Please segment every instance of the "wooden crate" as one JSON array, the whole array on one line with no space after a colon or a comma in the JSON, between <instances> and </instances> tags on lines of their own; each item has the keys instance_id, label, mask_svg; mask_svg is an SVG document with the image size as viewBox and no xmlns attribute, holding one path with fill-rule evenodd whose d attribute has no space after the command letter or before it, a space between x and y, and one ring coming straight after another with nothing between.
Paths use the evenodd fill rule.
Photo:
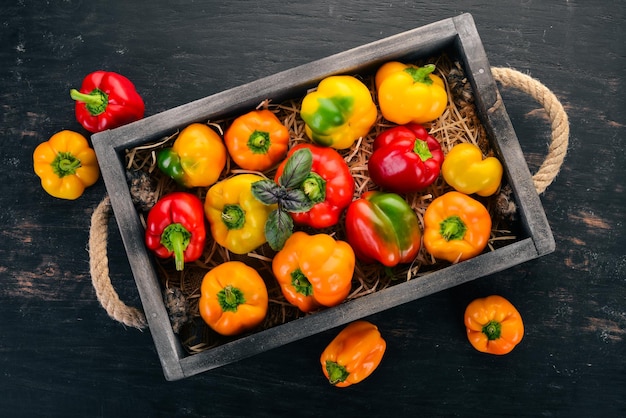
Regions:
<instances>
[{"instance_id":1,"label":"wooden crate","mask_svg":"<svg viewBox=\"0 0 626 418\"><path fill-rule=\"evenodd\" d=\"M93 135L92 139L113 210L166 379L177 380L209 370L312 335L466 282L482 277L552 252L556 246L539 198L535 190L528 167L491 73L489 64L471 15L463 14L393 36L312 62L166 111L125 126ZM505 176L512 189L522 233L520 238L493 251L486 252L472 259L443 268L325 310L245 336L196 354L188 354L172 328L163 299L163 289L155 268L154 260L144 244L144 229L132 201L125 173L124 160L125 150L164 138L192 123L222 119L249 111L268 98L274 102L302 96L328 75L371 73L388 60L411 62L443 53L460 61L473 89L476 108L493 150L505 167Z\"/></svg>"}]
</instances>

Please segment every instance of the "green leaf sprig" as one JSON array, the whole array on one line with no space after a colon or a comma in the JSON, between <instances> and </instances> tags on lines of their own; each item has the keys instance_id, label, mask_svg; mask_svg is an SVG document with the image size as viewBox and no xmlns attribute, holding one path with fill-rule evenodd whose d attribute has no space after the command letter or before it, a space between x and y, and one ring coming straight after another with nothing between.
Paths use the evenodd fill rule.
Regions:
<instances>
[{"instance_id":1,"label":"green leaf sprig","mask_svg":"<svg viewBox=\"0 0 626 418\"><path fill-rule=\"evenodd\" d=\"M261 180L252 184L252 194L261 202L267 205L277 204L277 209L271 212L265 224L265 235L268 243L273 250L279 251L293 232L294 223L289 213L305 212L311 209L314 204L306 195L300 187L311 171L313 157L311 151L305 147L294 152L286 161L284 170L277 182L267 179Z\"/></svg>"}]
</instances>

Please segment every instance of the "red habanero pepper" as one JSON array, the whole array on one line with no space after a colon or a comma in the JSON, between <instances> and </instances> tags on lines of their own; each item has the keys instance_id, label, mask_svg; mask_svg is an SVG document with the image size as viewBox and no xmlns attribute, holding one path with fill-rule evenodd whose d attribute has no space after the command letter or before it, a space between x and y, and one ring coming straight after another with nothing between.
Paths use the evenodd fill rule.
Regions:
<instances>
[{"instance_id":1,"label":"red habanero pepper","mask_svg":"<svg viewBox=\"0 0 626 418\"><path fill-rule=\"evenodd\" d=\"M94 133L118 127L143 118L145 109L144 101L137 92L132 82L124 76L113 72L108 72L100 70L87 75L84 79L80 90L72 89L69 96L76 101L75 108L76 120L88 131Z\"/></svg>"},{"instance_id":2,"label":"red habanero pepper","mask_svg":"<svg viewBox=\"0 0 626 418\"><path fill-rule=\"evenodd\" d=\"M421 191L428 187L438 178L444 158L444 154L438 141L430 135L424 127L415 123L390 128L378 135L373 144L373 153L368 162L368 169L372 181L386 190L396 193L407 193Z\"/></svg>"},{"instance_id":3,"label":"red habanero pepper","mask_svg":"<svg viewBox=\"0 0 626 418\"><path fill-rule=\"evenodd\" d=\"M312 164L310 173L299 187L313 204L312 208L308 211L290 213L295 223L301 225L306 225L319 229L335 225L344 209L349 205L353 197L355 185L354 180L344 159L336 150L330 147L323 147L308 143L303 143L295 146L289 151L288 156L278 168L275 177L277 182L283 172L288 158L299 149L308 148L312 154Z\"/></svg>"},{"instance_id":4,"label":"red habanero pepper","mask_svg":"<svg viewBox=\"0 0 626 418\"><path fill-rule=\"evenodd\" d=\"M193 194L185 192L173 192L161 198L148 213L145 240L146 246L161 258L175 257L176 270L183 271L184 263L197 260L203 252L206 236L206 231L204 219L204 210L202 202Z\"/></svg>"}]
</instances>

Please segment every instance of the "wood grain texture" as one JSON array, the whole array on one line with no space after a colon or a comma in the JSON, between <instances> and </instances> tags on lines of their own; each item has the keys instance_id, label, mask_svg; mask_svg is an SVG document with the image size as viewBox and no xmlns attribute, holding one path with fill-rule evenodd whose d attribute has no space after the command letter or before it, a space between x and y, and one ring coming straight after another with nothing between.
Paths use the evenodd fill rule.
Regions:
<instances>
[{"instance_id":1,"label":"wood grain texture","mask_svg":"<svg viewBox=\"0 0 626 418\"><path fill-rule=\"evenodd\" d=\"M281 413L309 416L327 415L330 409L345 416L368 415L475 416L496 411L498 416L618 416L626 414L626 269L625 232L626 124L624 91L626 6L618 0L552 1L527 0L426 2L236 1L121 1L97 2L55 0L38 3L19 1L2 7L0 18L0 166L3 177L0 199L0 318L0 415L9 417L244 416L272 416ZM338 52L464 12L472 13L492 66L511 66L540 80L554 92L566 108L571 124L570 150L560 174L541 199L556 240L556 251L539 259L371 316L387 339L388 351L379 369L361 384L343 391L326 385L316 359L335 333L331 330L183 381L165 382L149 331L129 330L109 319L96 300L90 281L87 248L89 217L106 192L101 180L74 203L53 199L42 190L32 170L32 150L61 129L82 130L75 121L69 92L87 73L100 68L121 72L134 81L146 101L148 115ZM476 352L466 342L461 318L465 305L475 297L494 293L510 298L523 315L528 330L522 344L506 357L487 357ZM550 135L548 122L536 103L516 91L502 90L503 99L532 171L537 169L545 156ZM120 237L111 220L109 254L112 279L122 299L136 307L140 304Z\"/></svg>"}]
</instances>

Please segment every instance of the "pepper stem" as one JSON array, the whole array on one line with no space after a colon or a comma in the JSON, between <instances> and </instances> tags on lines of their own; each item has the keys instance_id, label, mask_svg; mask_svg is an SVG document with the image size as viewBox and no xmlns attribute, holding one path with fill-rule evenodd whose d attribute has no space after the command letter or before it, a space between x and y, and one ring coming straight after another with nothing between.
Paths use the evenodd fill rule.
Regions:
<instances>
[{"instance_id":1,"label":"pepper stem","mask_svg":"<svg viewBox=\"0 0 626 418\"><path fill-rule=\"evenodd\" d=\"M487 337L489 341L491 341L499 339L501 335L501 323L494 320L489 321L484 327L483 325L482 331Z\"/></svg>"},{"instance_id":2,"label":"pepper stem","mask_svg":"<svg viewBox=\"0 0 626 418\"><path fill-rule=\"evenodd\" d=\"M81 102L85 103L87 109L92 116L97 116L103 113L106 109L108 105L108 95L103 91L97 88L86 94L81 92L75 89L70 89L70 95L72 99Z\"/></svg>"},{"instance_id":3,"label":"pepper stem","mask_svg":"<svg viewBox=\"0 0 626 418\"><path fill-rule=\"evenodd\" d=\"M403 70L410 75L413 79L413 83L422 83L428 85L432 85L433 82L429 74L433 73L436 67L434 64L428 64L418 68L410 66Z\"/></svg>"},{"instance_id":4,"label":"pepper stem","mask_svg":"<svg viewBox=\"0 0 626 418\"><path fill-rule=\"evenodd\" d=\"M443 220L440 224L440 233L443 238L447 241L462 239L467 231L467 227L463 221L459 216L455 215L447 218Z\"/></svg>"},{"instance_id":5,"label":"pepper stem","mask_svg":"<svg viewBox=\"0 0 626 418\"><path fill-rule=\"evenodd\" d=\"M81 161L69 152L59 152L51 164L53 172L60 178L69 175L73 175L80 166L81 168Z\"/></svg>"},{"instance_id":6,"label":"pepper stem","mask_svg":"<svg viewBox=\"0 0 626 418\"><path fill-rule=\"evenodd\" d=\"M309 296L313 294L313 288L311 284L306 276L299 267L291 273L291 283L297 292L305 296Z\"/></svg>"},{"instance_id":7,"label":"pepper stem","mask_svg":"<svg viewBox=\"0 0 626 418\"><path fill-rule=\"evenodd\" d=\"M315 204L322 202L326 199L326 181L318 174L314 172L310 172L303 182L301 188L304 193L311 202Z\"/></svg>"},{"instance_id":8,"label":"pepper stem","mask_svg":"<svg viewBox=\"0 0 626 418\"><path fill-rule=\"evenodd\" d=\"M268 132L264 131L255 130L249 137L247 145L253 154L267 154L268 151L271 145L270 139L270 135Z\"/></svg>"},{"instance_id":9,"label":"pepper stem","mask_svg":"<svg viewBox=\"0 0 626 418\"><path fill-rule=\"evenodd\" d=\"M231 285L227 285L217 294L217 298L221 308L223 312L236 312L239 305L245 303L244 293L239 289Z\"/></svg>"},{"instance_id":10,"label":"pepper stem","mask_svg":"<svg viewBox=\"0 0 626 418\"><path fill-rule=\"evenodd\" d=\"M221 216L222 221L226 226L228 230L240 229L244 226L245 222L245 212L240 205L236 204L229 204L224 206Z\"/></svg>"},{"instance_id":11,"label":"pepper stem","mask_svg":"<svg viewBox=\"0 0 626 418\"><path fill-rule=\"evenodd\" d=\"M345 367L341 365L336 362L330 360L326 360L325 366L328 373L328 379L331 384L334 385L338 383L343 382L346 380L350 373L346 369Z\"/></svg>"},{"instance_id":12,"label":"pepper stem","mask_svg":"<svg viewBox=\"0 0 626 418\"><path fill-rule=\"evenodd\" d=\"M414 150L413 150L420 158L423 162L433 157L428 145L427 141L421 140L416 138L414 145Z\"/></svg>"},{"instance_id":13,"label":"pepper stem","mask_svg":"<svg viewBox=\"0 0 626 418\"><path fill-rule=\"evenodd\" d=\"M160 242L165 248L174 253L176 270L178 271L182 271L184 267L184 252L189 244L191 237L191 233L179 223L174 223L167 226L163 231Z\"/></svg>"}]
</instances>

